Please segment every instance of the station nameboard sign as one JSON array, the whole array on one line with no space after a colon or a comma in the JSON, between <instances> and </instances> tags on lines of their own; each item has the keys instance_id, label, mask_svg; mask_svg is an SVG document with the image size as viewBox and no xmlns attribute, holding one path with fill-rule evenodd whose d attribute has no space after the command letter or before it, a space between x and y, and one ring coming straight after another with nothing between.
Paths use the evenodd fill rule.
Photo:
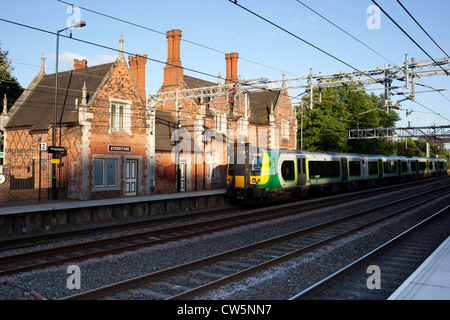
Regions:
<instances>
[{"instance_id":1,"label":"station nameboard sign","mask_svg":"<svg viewBox=\"0 0 450 320\"><path fill-rule=\"evenodd\" d=\"M48 153L64 154L66 152L65 147L48 146L48 150L47 148Z\"/></svg>"},{"instance_id":2,"label":"station nameboard sign","mask_svg":"<svg viewBox=\"0 0 450 320\"><path fill-rule=\"evenodd\" d=\"M109 152L131 152L131 146L123 146L113 145L109 145L108 148Z\"/></svg>"}]
</instances>

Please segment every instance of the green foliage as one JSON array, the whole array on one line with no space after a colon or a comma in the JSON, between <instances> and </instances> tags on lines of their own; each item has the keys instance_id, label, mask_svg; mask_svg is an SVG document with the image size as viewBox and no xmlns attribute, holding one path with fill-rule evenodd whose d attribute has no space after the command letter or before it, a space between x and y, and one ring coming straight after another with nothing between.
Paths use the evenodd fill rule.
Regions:
<instances>
[{"instance_id":1,"label":"green foliage","mask_svg":"<svg viewBox=\"0 0 450 320\"><path fill-rule=\"evenodd\" d=\"M367 146L363 146L361 142L352 142L348 140L348 130L358 128L393 127L396 121L400 119L398 113L390 111L389 115L385 111L384 102L383 98L372 93L368 94L361 85L351 84L353 85L325 89L321 93L321 103L314 103L313 110L305 109L303 115L303 149L310 150L319 150L339 152L355 152L359 153L363 150L370 151L378 151L385 154L393 153L393 149L389 144L381 141L369 143ZM314 90L314 101L319 101L319 90ZM303 101L306 103L310 100L310 96L306 96ZM301 136L299 136L299 149ZM301 135L301 129L298 134Z\"/></svg>"},{"instance_id":2,"label":"green foliage","mask_svg":"<svg viewBox=\"0 0 450 320\"><path fill-rule=\"evenodd\" d=\"M0 43L0 114L3 110L3 100L5 93L8 100L8 109L12 106L14 102L18 99L24 90L18 82L16 78L12 75L13 67L11 66L11 62L8 58L8 51L3 51Z\"/></svg>"},{"instance_id":3,"label":"green foliage","mask_svg":"<svg viewBox=\"0 0 450 320\"><path fill-rule=\"evenodd\" d=\"M422 139L416 140L410 139L398 141L383 139L348 140L348 131L357 128L363 129L368 128L390 128L395 127L395 123L400 120L400 115L392 110L386 114L384 99L382 95L378 96L372 93L367 93L362 86L353 84L348 86L324 89L321 93L321 102L319 103L319 91L315 89L313 98L315 102L312 110L305 107L309 105L310 97L305 95L303 103L303 149L339 152L347 152L361 154L375 154L425 157L426 153L426 141ZM430 144L430 156L435 157L438 152L440 158L449 158L449 151L442 146L439 151L436 144ZM301 118L299 114L298 149L300 149L302 135L301 130Z\"/></svg>"}]
</instances>

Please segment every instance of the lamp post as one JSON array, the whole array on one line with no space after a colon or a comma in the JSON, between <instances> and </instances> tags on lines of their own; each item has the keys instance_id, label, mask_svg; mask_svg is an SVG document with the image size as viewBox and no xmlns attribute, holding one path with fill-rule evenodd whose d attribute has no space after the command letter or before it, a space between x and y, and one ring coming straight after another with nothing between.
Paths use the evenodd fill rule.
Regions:
<instances>
[{"instance_id":1,"label":"lamp post","mask_svg":"<svg viewBox=\"0 0 450 320\"><path fill-rule=\"evenodd\" d=\"M57 116L57 111L58 89L58 73L59 51L59 34L64 31L71 28L81 28L87 25L84 21L80 21L70 26L65 28L57 31L56 36L57 36L56 43L56 56L55 89L55 93L54 116L54 123L52 133L52 145L56 147L56 138ZM55 201L57 197L56 180L56 165L52 160L52 196ZM56 155L54 152L52 159L56 159ZM60 143L61 145L61 140Z\"/></svg>"}]
</instances>

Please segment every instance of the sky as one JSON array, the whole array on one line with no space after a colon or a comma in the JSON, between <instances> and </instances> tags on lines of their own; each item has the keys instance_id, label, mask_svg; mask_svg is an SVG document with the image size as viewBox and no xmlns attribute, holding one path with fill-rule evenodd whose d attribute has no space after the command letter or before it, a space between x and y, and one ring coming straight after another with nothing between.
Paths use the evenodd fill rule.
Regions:
<instances>
[{"instance_id":1,"label":"sky","mask_svg":"<svg viewBox=\"0 0 450 320\"><path fill-rule=\"evenodd\" d=\"M311 67L315 74L353 71L351 67L361 70L380 68L386 64L403 65L406 53L417 61L431 59L382 13L378 14L370 9L373 4L372 0L282 0L278 1L258 0L238 0L239 4L260 15L335 57L330 56L251 14L227 0L194 0L150 1L134 0L121 1L111 0L69 0L82 9L73 8L66 3L56 0L1 0L0 18L51 32L47 33L0 20L0 38L2 50L9 51L8 58L13 60L13 74L23 87L27 87L39 71L42 54L45 58L45 65L47 74L55 73L56 39L55 33L79 19L87 22L84 28L72 30L72 37L100 45L98 46L60 37L59 56L59 71L73 70L73 58L87 59L90 66L114 61L118 57L119 39L123 35L125 53L147 54L150 59L146 66L146 94L156 93L162 84L164 63L167 59L167 40L164 32L174 29L182 29L181 59L185 74L216 83L219 72L223 78L226 74L225 53L239 52L238 73L244 79L254 79L258 78L281 79L284 72L288 78L309 75ZM450 0L401 0L401 2L445 52L441 51L416 24L395 0L376 0L379 5L434 59L441 59L450 53L449 20ZM443 75L421 78L419 83L446 91L416 94L416 101L401 101L401 108L414 111L406 118L406 111L400 111L401 120L396 124L399 128L409 125L418 127L450 125L450 77ZM363 45L307 8L302 3L308 6L365 44ZM91 10L123 20L119 21L87 10ZM394 103L405 97L394 96L390 98ZM429 90L418 86L415 91ZM69 35L69 31L62 31L62 35ZM377 94L382 94L382 90L373 90Z\"/></svg>"}]
</instances>

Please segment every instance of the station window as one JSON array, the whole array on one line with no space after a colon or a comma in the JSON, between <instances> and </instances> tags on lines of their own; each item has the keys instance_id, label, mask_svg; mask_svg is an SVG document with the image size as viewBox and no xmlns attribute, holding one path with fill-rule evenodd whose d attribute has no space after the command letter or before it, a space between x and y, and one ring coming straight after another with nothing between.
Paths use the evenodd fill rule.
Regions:
<instances>
[{"instance_id":1,"label":"station window","mask_svg":"<svg viewBox=\"0 0 450 320\"><path fill-rule=\"evenodd\" d=\"M124 100L118 99L110 98L110 124L109 133L116 134L131 134L131 106L132 102Z\"/></svg>"},{"instance_id":2,"label":"station window","mask_svg":"<svg viewBox=\"0 0 450 320\"><path fill-rule=\"evenodd\" d=\"M117 186L116 176L117 178L117 160L113 159L94 159L93 164L93 176L94 178L93 183L94 187L102 187Z\"/></svg>"},{"instance_id":3,"label":"station window","mask_svg":"<svg viewBox=\"0 0 450 320\"><path fill-rule=\"evenodd\" d=\"M223 114L216 114L215 119L215 127L216 131L221 132L225 132L226 130L226 116Z\"/></svg>"},{"instance_id":4,"label":"station window","mask_svg":"<svg viewBox=\"0 0 450 320\"><path fill-rule=\"evenodd\" d=\"M286 181L294 181L295 179L295 162L293 161L284 161L282 164L281 168L281 172L283 180Z\"/></svg>"},{"instance_id":5,"label":"station window","mask_svg":"<svg viewBox=\"0 0 450 320\"><path fill-rule=\"evenodd\" d=\"M289 120L286 120L282 119L281 122L281 139L288 140L289 138Z\"/></svg>"},{"instance_id":6,"label":"station window","mask_svg":"<svg viewBox=\"0 0 450 320\"><path fill-rule=\"evenodd\" d=\"M124 118L124 107L123 105L115 104L111 104L111 129L116 130L123 130Z\"/></svg>"}]
</instances>

